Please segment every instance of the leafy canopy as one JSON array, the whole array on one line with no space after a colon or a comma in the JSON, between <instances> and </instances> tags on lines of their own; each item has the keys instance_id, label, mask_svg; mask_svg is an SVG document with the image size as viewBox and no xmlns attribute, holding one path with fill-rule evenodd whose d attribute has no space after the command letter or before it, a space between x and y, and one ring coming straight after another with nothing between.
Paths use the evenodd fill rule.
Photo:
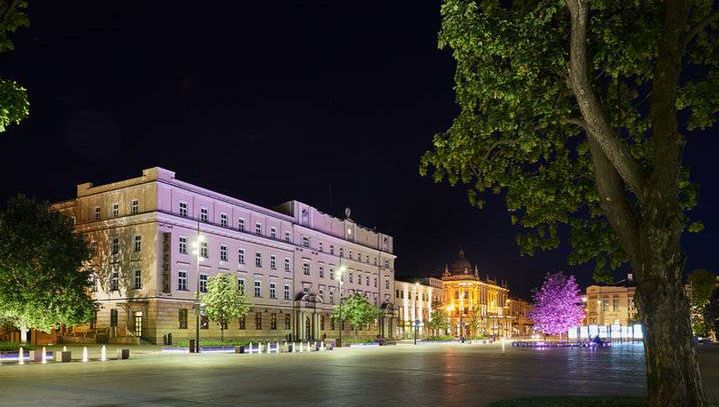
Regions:
<instances>
[{"instance_id":1,"label":"leafy canopy","mask_svg":"<svg viewBox=\"0 0 719 407\"><path fill-rule=\"evenodd\" d=\"M0 78L0 133L4 132L7 126L11 124L17 124L29 115L29 103L26 89L14 81ZM0 54L14 50L14 46L10 38L10 34L14 33L18 28L29 26L29 20L25 12L28 5L27 1L9 0L0 0Z\"/></svg>"},{"instance_id":2,"label":"leafy canopy","mask_svg":"<svg viewBox=\"0 0 719 407\"><path fill-rule=\"evenodd\" d=\"M207 283L207 292L200 295L200 300L204 305L204 309L207 316L210 320L220 323L223 338L224 336L224 328L230 321L246 315L249 311L250 307L245 296L238 288L236 278L228 273L221 273L209 277Z\"/></svg>"},{"instance_id":3,"label":"leafy canopy","mask_svg":"<svg viewBox=\"0 0 719 407\"><path fill-rule=\"evenodd\" d=\"M529 316L534 321L536 330L551 335L566 333L568 329L580 325L585 314L581 302L580 289L573 276L566 277L562 272L547 274L542 286L533 296L535 306Z\"/></svg>"},{"instance_id":4,"label":"leafy canopy","mask_svg":"<svg viewBox=\"0 0 719 407\"><path fill-rule=\"evenodd\" d=\"M442 332L449 329L449 315L445 310L440 307L435 307L432 312L430 316L430 320L428 326L430 329Z\"/></svg>"},{"instance_id":5,"label":"leafy canopy","mask_svg":"<svg viewBox=\"0 0 719 407\"><path fill-rule=\"evenodd\" d=\"M349 321L356 333L361 327L371 323L379 316L379 310L373 305L362 295L356 293L341 301L341 303L334 306L332 314L332 318L336 321Z\"/></svg>"},{"instance_id":6,"label":"leafy canopy","mask_svg":"<svg viewBox=\"0 0 719 407\"><path fill-rule=\"evenodd\" d=\"M431 174L435 181L467 184L469 201L480 208L485 204L482 195L489 192L503 195L513 223L525 229L516 238L522 254L532 255L535 251L557 248L560 243L560 226L569 227L571 245L570 264L595 263L595 279L607 280L611 272L628 260L615 231L611 229L599 206L588 142L580 125L581 113L568 81L571 23L564 0L516 1L484 0L444 0L441 7L442 25L439 37L439 48L450 48L457 65L454 79L457 102L461 110L448 130L434 137L432 150L425 153L420 161L420 174ZM588 75L616 135L627 145L631 155L644 170L651 166L650 92L663 14L663 2L641 0L633 2L599 0L589 2L591 23L588 34ZM719 107L719 51L716 36L708 33L717 29L717 18L705 21L711 12L712 2L708 0L693 0L690 22L698 27L690 40L677 108L685 118L682 133L713 126ZM696 205L697 186L689 181L689 170L682 167L679 181L680 209L684 213ZM700 231L702 224L686 222L688 231ZM630 199L630 206L636 211L636 199Z\"/></svg>"},{"instance_id":7,"label":"leafy canopy","mask_svg":"<svg viewBox=\"0 0 719 407\"><path fill-rule=\"evenodd\" d=\"M0 208L0 319L6 319L16 326L48 331L61 325L71 325L88 322L93 316L95 304L89 295L90 285L90 273L82 269L83 263L90 258L90 251L83 238L73 232L72 220L63 215L49 209L48 205L20 195L9 200L4 208Z\"/></svg>"}]
</instances>

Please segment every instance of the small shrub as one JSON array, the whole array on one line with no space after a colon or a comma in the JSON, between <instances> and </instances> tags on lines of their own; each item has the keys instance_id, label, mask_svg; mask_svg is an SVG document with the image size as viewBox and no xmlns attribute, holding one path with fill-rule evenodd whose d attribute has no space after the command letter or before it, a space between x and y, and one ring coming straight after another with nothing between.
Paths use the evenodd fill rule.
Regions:
<instances>
[{"instance_id":1,"label":"small shrub","mask_svg":"<svg viewBox=\"0 0 719 407\"><path fill-rule=\"evenodd\" d=\"M14 352L18 351L21 346L25 350L34 350L35 346L31 344L25 343L25 344L18 342L0 342L0 351L5 352Z\"/></svg>"}]
</instances>

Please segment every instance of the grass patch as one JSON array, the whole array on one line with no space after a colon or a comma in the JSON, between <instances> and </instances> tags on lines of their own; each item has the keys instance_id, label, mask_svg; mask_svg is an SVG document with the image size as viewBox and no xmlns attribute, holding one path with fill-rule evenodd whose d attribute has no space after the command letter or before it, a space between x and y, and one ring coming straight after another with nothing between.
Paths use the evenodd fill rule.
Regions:
<instances>
[{"instance_id":1,"label":"grass patch","mask_svg":"<svg viewBox=\"0 0 719 407\"><path fill-rule=\"evenodd\" d=\"M17 342L0 342L0 351L5 352L14 352L18 351L21 346L22 346L24 350L34 350L35 346L31 344L26 343L24 344Z\"/></svg>"},{"instance_id":2,"label":"grass patch","mask_svg":"<svg viewBox=\"0 0 719 407\"><path fill-rule=\"evenodd\" d=\"M424 338L425 341L453 341L456 339L452 336L432 336Z\"/></svg>"},{"instance_id":3,"label":"grass patch","mask_svg":"<svg viewBox=\"0 0 719 407\"><path fill-rule=\"evenodd\" d=\"M247 345L251 342L254 344L261 343L265 343L269 340L265 340L254 338L245 339L229 340L224 340L224 341L212 339L204 339L200 338L200 345L203 347L222 347L243 346ZM178 340L173 342L170 346L177 347L189 347L189 340ZM276 343L278 340L271 340L268 342ZM279 339L279 342L282 343L285 341Z\"/></svg>"},{"instance_id":4,"label":"grass patch","mask_svg":"<svg viewBox=\"0 0 719 407\"><path fill-rule=\"evenodd\" d=\"M646 406L646 399L641 397L597 396L599 397L585 396L551 396L547 397L530 397L499 401L488 404L488 407L641 407Z\"/></svg>"}]
</instances>

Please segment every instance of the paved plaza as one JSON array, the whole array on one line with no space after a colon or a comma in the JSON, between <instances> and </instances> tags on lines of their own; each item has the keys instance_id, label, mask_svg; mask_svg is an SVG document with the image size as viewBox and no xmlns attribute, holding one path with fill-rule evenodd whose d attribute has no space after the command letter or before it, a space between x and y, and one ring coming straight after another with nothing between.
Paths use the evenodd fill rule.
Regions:
<instances>
[{"instance_id":1,"label":"paved plaza","mask_svg":"<svg viewBox=\"0 0 719 407\"><path fill-rule=\"evenodd\" d=\"M577 349L526 349L497 345L442 344L438 345L402 345L362 349L342 349L334 352L256 355L216 354L161 354L151 351L135 352L129 361L117 361L19 366L7 364L0 366L0 381L3 391L0 405L15 406L304 406L480 406L495 400L526 396L551 395L641 395L645 393L643 351L641 345L621 345L601 350ZM719 393L719 351L701 352L700 358L707 388L713 398Z\"/></svg>"}]
</instances>

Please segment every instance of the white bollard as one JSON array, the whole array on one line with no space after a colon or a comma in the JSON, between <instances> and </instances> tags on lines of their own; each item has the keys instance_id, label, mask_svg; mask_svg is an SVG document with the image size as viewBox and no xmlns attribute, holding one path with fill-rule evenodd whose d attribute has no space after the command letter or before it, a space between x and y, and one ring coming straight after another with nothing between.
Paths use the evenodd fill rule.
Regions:
<instances>
[{"instance_id":1,"label":"white bollard","mask_svg":"<svg viewBox=\"0 0 719 407\"><path fill-rule=\"evenodd\" d=\"M42 348L41 361L42 364L46 364L47 363L47 359L46 348L43 346Z\"/></svg>"},{"instance_id":2,"label":"white bollard","mask_svg":"<svg viewBox=\"0 0 719 407\"><path fill-rule=\"evenodd\" d=\"M24 352L23 347L21 347L19 348L18 359L18 364L20 365L24 365Z\"/></svg>"},{"instance_id":3,"label":"white bollard","mask_svg":"<svg viewBox=\"0 0 719 407\"><path fill-rule=\"evenodd\" d=\"M104 344L101 349L101 361L107 361L106 351L106 347Z\"/></svg>"},{"instance_id":4,"label":"white bollard","mask_svg":"<svg viewBox=\"0 0 719 407\"><path fill-rule=\"evenodd\" d=\"M271 353L271 349L270 344L271 343L267 342L266 349L266 353L269 353L267 354Z\"/></svg>"},{"instance_id":5,"label":"white bollard","mask_svg":"<svg viewBox=\"0 0 719 407\"><path fill-rule=\"evenodd\" d=\"M87 363L89 359L88 356L88 351L87 347L83 347L82 361L83 363Z\"/></svg>"},{"instance_id":6,"label":"white bollard","mask_svg":"<svg viewBox=\"0 0 719 407\"><path fill-rule=\"evenodd\" d=\"M295 353L298 351L295 342L292 342L292 352Z\"/></svg>"},{"instance_id":7,"label":"white bollard","mask_svg":"<svg viewBox=\"0 0 719 407\"><path fill-rule=\"evenodd\" d=\"M66 352L67 352L67 347L65 346L63 346L63 350L61 351Z\"/></svg>"}]
</instances>

